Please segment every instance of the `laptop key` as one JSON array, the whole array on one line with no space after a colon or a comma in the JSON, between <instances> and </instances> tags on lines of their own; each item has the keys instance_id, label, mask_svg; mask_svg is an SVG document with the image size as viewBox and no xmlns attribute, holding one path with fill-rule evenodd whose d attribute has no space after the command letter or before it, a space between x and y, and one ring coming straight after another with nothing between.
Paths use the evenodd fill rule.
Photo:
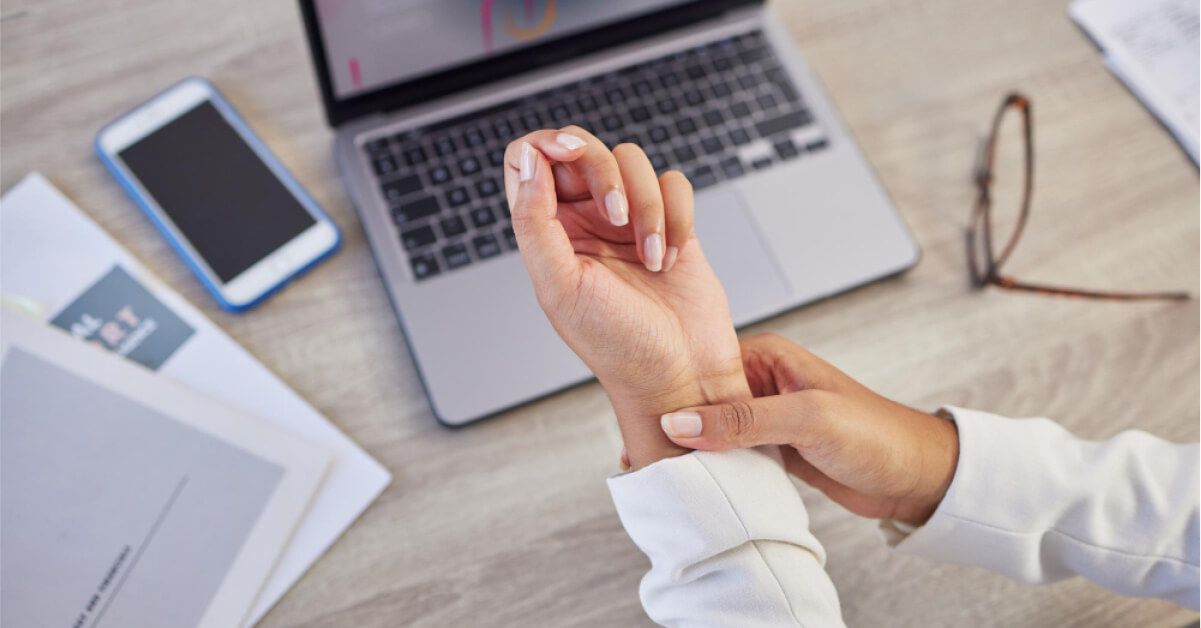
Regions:
<instances>
[{"instance_id":1,"label":"laptop key","mask_svg":"<svg viewBox=\"0 0 1201 628\"><path fill-rule=\"evenodd\" d=\"M496 219L492 212L487 206L472 209L470 213L471 222L475 227L480 228L496 223Z\"/></svg>"},{"instance_id":2,"label":"laptop key","mask_svg":"<svg viewBox=\"0 0 1201 628\"><path fill-rule=\"evenodd\" d=\"M446 262L448 270L462 267L471 263L471 259L468 253L467 247L463 244L454 244L446 246L442 250L442 255Z\"/></svg>"},{"instance_id":3,"label":"laptop key","mask_svg":"<svg viewBox=\"0 0 1201 628\"><path fill-rule=\"evenodd\" d=\"M703 115L703 119L708 126L718 126L724 122L725 118L720 110L715 109L705 112Z\"/></svg>"},{"instance_id":4,"label":"laptop key","mask_svg":"<svg viewBox=\"0 0 1201 628\"><path fill-rule=\"evenodd\" d=\"M416 279L421 280L438 274L440 271L436 256L432 253L415 256L409 260Z\"/></svg>"},{"instance_id":5,"label":"laptop key","mask_svg":"<svg viewBox=\"0 0 1201 628\"><path fill-rule=\"evenodd\" d=\"M800 152L790 139L785 138L774 143L774 147L777 153L782 160L787 160L799 156Z\"/></svg>"},{"instance_id":6,"label":"laptop key","mask_svg":"<svg viewBox=\"0 0 1201 628\"><path fill-rule=\"evenodd\" d=\"M728 178L733 178L743 175L745 171L741 161L736 157L732 157L722 161L720 165L723 173Z\"/></svg>"},{"instance_id":7,"label":"laptop key","mask_svg":"<svg viewBox=\"0 0 1201 628\"><path fill-rule=\"evenodd\" d=\"M755 159L752 163L752 167L757 170L764 169L770 167L772 163L772 159L769 157L760 157L762 158Z\"/></svg>"},{"instance_id":8,"label":"laptop key","mask_svg":"<svg viewBox=\"0 0 1201 628\"><path fill-rule=\"evenodd\" d=\"M480 130L473 128L468 130L464 134L464 142L466 146L473 147L479 146L486 143L486 139Z\"/></svg>"},{"instance_id":9,"label":"laptop key","mask_svg":"<svg viewBox=\"0 0 1201 628\"><path fill-rule=\"evenodd\" d=\"M692 171L692 174L688 177L695 189L699 190L710 186L716 184L718 180L716 175L710 166L703 166Z\"/></svg>"},{"instance_id":10,"label":"laptop key","mask_svg":"<svg viewBox=\"0 0 1201 628\"><path fill-rule=\"evenodd\" d=\"M669 164L666 158L662 155L657 153L648 155L653 168L656 172L660 172L666 170Z\"/></svg>"},{"instance_id":11,"label":"laptop key","mask_svg":"<svg viewBox=\"0 0 1201 628\"><path fill-rule=\"evenodd\" d=\"M755 125L756 129L761 136L771 136L793 128L804 126L812 122L812 117L806 110L796 110L760 122Z\"/></svg>"},{"instance_id":12,"label":"laptop key","mask_svg":"<svg viewBox=\"0 0 1201 628\"><path fill-rule=\"evenodd\" d=\"M607 115L602 120L602 126L607 131L614 131L622 127L622 121L617 115Z\"/></svg>"},{"instance_id":13,"label":"laptop key","mask_svg":"<svg viewBox=\"0 0 1201 628\"><path fill-rule=\"evenodd\" d=\"M438 156L447 156L452 154L458 149L453 139L448 137L444 137L435 142L435 150Z\"/></svg>"},{"instance_id":14,"label":"laptop key","mask_svg":"<svg viewBox=\"0 0 1201 628\"><path fill-rule=\"evenodd\" d=\"M732 93L732 89L730 85L723 81L718 81L711 86L712 91L717 98L724 98L729 97Z\"/></svg>"},{"instance_id":15,"label":"laptop key","mask_svg":"<svg viewBox=\"0 0 1201 628\"><path fill-rule=\"evenodd\" d=\"M425 196L395 207L392 210L392 215L395 222L400 225L408 224L420 219L440 213L441 209L439 204L434 196Z\"/></svg>"},{"instance_id":16,"label":"laptop key","mask_svg":"<svg viewBox=\"0 0 1201 628\"><path fill-rule=\"evenodd\" d=\"M435 184L442 184L447 182L450 180L451 176L449 169L444 166L437 166L429 171L430 180Z\"/></svg>"},{"instance_id":17,"label":"laptop key","mask_svg":"<svg viewBox=\"0 0 1201 628\"><path fill-rule=\"evenodd\" d=\"M652 143L662 143L668 141L669 135L667 129L661 126L656 126L658 127L651 128L649 132L649 137Z\"/></svg>"},{"instance_id":18,"label":"laptop key","mask_svg":"<svg viewBox=\"0 0 1201 628\"><path fill-rule=\"evenodd\" d=\"M700 91L695 90L691 90L684 93L684 101L690 106L698 106L704 102L704 98Z\"/></svg>"},{"instance_id":19,"label":"laptop key","mask_svg":"<svg viewBox=\"0 0 1201 628\"><path fill-rule=\"evenodd\" d=\"M377 175L382 177L390 175L396 172L398 168L396 162L392 156L387 154L377 156L373 160L373 166Z\"/></svg>"},{"instance_id":20,"label":"laptop key","mask_svg":"<svg viewBox=\"0 0 1201 628\"><path fill-rule=\"evenodd\" d=\"M420 191L424 188L418 175L411 175L383 184L381 187L385 199L391 204L410 194Z\"/></svg>"},{"instance_id":21,"label":"laptop key","mask_svg":"<svg viewBox=\"0 0 1201 628\"><path fill-rule=\"evenodd\" d=\"M736 118L745 118L751 116L751 109L748 103L743 101L739 101L730 106L730 113Z\"/></svg>"},{"instance_id":22,"label":"laptop key","mask_svg":"<svg viewBox=\"0 0 1201 628\"><path fill-rule=\"evenodd\" d=\"M410 166L415 166L424 163L428 158L424 149L419 146L413 146L405 149L403 153L406 164Z\"/></svg>"},{"instance_id":23,"label":"laptop key","mask_svg":"<svg viewBox=\"0 0 1201 628\"><path fill-rule=\"evenodd\" d=\"M499 183L494 179L490 178L486 178L477 183L476 188L477 193L480 198L486 198L499 192Z\"/></svg>"},{"instance_id":24,"label":"laptop key","mask_svg":"<svg viewBox=\"0 0 1201 628\"><path fill-rule=\"evenodd\" d=\"M446 194L447 203L452 207L460 206L466 203L470 200L468 193L464 188L456 188L449 190Z\"/></svg>"},{"instance_id":25,"label":"laptop key","mask_svg":"<svg viewBox=\"0 0 1201 628\"><path fill-rule=\"evenodd\" d=\"M490 234L483 234L472 239L472 243L478 256L483 259L498 255L502 252L500 245L496 237Z\"/></svg>"},{"instance_id":26,"label":"laptop key","mask_svg":"<svg viewBox=\"0 0 1201 628\"><path fill-rule=\"evenodd\" d=\"M512 227L506 227L502 232L505 240L510 250L518 250L518 245L514 230Z\"/></svg>"},{"instance_id":27,"label":"laptop key","mask_svg":"<svg viewBox=\"0 0 1201 628\"><path fill-rule=\"evenodd\" d=\"M401 239L405 249L410 250L422 247L431 244L437 240L437 236L431 226L426 225L406 230L401 232Z\"/></svg>"},{"instance_id":28,"label":"laptop key","mask_svg":"<svg viewBox=\"0 0 1201 628\"><path fill-rule=\"evenodd\" d=\"M496 139L502 142L507 142L514 138L516 134L514 129L508 120L502 119L493 124L493 131Z\"/></svg>"},{"instance_id":29,"label":"laptop key","mask_svg":"<svg viewBox=\"0 0 1201 628\"><path fill-rule=\"evenodd\" d=\"M729 135L730 140L734 145L739 146L749 143L752 140L749 134L745 129L739 128L734 128Z\"/></svg>"},{"instance_id":30,"label":"laptop key","mask_svg":"<svg viewBox=\"0 0 1201 628\"><path fill-rule=\"evenodd\" d=\"M478 160L474 157L467 157L459 161L458 165L460 172L467 177L480 171L481 166Z\"/></svg>"},{"instance_id":31,"label":"laptop key","mask_svg":"<svg viewBox=\"0 0 1201 628\"><path fill-rule=\"evenodd\" d=\"M382 137L370 141L364 144L364 147L367 152L373 156L385 154L389 151L389 145L388 138Z\"/></svg>"},{"instance_id":32,"label":"laptop key","mask_svg":"<svg viewBox=\"0 0 1201 628\"><path fill-rule=\"evenodd\" d=\"M722 151L723 145L720 139L716 137L704 137L701 142L701 148L704 153L708 155L716 154Z\"/></svg>"},{"instance_id":33,"label":"laptop key","mask_svg":"<svg viewBox=\"0 0 1201 628\"><path fill-rule=\"evenodd\" d=\"M581 112L590 112L596 110L599 105L595 97L590 94L583 94L577 101L577 106Z\"/></svg>"},{"instance_id":34,"label":"laptop key","mask_svg":"<svg viewBox=\"0 0 1201 628\"><path fill-rule=\"evenodd\" d=\"M774 108L779 103L773 94L767 93L759 96L757 101L761 109L765 110Z\"/></svg>"},{"instance_id":35,"label":"laptop key","mask_svg":"<svg viewBox=\"0 0 1201 628\"><path fill-rule=\"evenodd\" d=\"M554 126L561 126L567 124L570 120L572 116L570 110L564 105L560 104L552 107L549 113L551 120L551 124Z\"/></svg>"},{"instance_id":36,"label":"laptop key","mask_svg":"<svg viewBox=\"0 0 1201 628\"><path fill-rule=\"evenodd\" d=\"M640 105L630 109L630 115L635 122L644 122L650 118L651 114L648 108Z\"/></svg>"},{"instance_id":37,"label":"laptop key","mask_svg":"<svg viewBox=\"0 0 1201 628\"><path fill-rule=\"evenodd\" d=\"M807 143L805 147L806 151L812 152L823 149L828 146L828 141L824 138Z\"/></svg>"},{"instance_id":38,"label":"laptop key","mask_svg":"<svg viewBox=\"0 0 1201 628\"><path fill-rule=\"evenodd\" d=\"M507 220L511 220L511 213L507 201L503 200L497 204L495 208L496 209L496 213L501 215Z\"/></svg>"},{"instance_id":39,"label":"laptop key","mask_svg":"<svg viewBox=\"0 0 1201 628\"><path fill-rule=\"evenodd\" d=\"M499 167L503 165L504 155L504 149L498 149L489 152L488 158L489 164L493 167Z\"/></svg>"},{"instance_id":40,"label":"laptop key","mask_svg":"<svg viewBox=\"0 0 1201 628\"><path fill-rule=\"evenodd\" d=\"M677 161L683 163L689 162L695 160L697 156L695 151L689 146L685 145L675 150L674 155Z\"/></svg>"},{"instance_id":41,"label":"laptop key","mask_svg":"<svg viewBox=\"0 0 1201 628\"><path fill-rule=\"evenodd\" d=\"M698 128L695 120L689 117L685 117L677 121L676 126L677 131L682 135L687 135L696 132Z\"/></svg>"},{"instance_id":42,"label":"laptop key","mask_svg":"<svg viewBox=\"0 0 1201 628\"><path fill-rule=\"evenodd\" d=\"M447 237L453 237L467 232L467 227L462 217L456 215L441 219L440 224L443 235Z\"/></svg>"}]
</instances>

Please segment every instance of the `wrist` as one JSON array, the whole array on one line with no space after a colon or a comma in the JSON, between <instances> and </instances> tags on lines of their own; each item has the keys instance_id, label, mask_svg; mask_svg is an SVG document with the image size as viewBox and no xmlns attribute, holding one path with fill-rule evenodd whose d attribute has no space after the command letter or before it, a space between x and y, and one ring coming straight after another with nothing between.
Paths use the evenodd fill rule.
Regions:
<instances>
[{"instance_id":1,"label":"wrist","mask_svg":"<svg viewBox=\"0 0 1201 628\"><path fill-rule=\"evenodd\" d=\"M627 392L623 389L605 386L615 411L632 470L637 470L666 458L682 455L693 451L673 443L662 430L660 420L663 414L686 408L749 399L752 395L743 373L740 369L734 372L699 380L687 385L671 387L667 390Z\"/></svg>"},{"instance_id":2,"label":"wrist","mask_svg":"<svg viewBox=\"0 0 1201 628\"><path fill-rule=\"evenodd\" d=\"M947 493L954 478L958 463L959 447L957 426L949 417L924 414L930 429L925 439L926 447L923 455L922 474L916 491L906 502L896 519L915 526L924 525L937 510Z\"/></svg>"}]
</instances>

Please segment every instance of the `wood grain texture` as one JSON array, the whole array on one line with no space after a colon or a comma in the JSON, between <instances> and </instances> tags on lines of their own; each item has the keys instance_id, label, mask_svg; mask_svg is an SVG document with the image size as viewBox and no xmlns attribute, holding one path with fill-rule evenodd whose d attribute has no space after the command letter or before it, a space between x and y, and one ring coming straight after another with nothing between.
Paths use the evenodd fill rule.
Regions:
<instances>
[{"instance_id":1,"label":"wood grain texture","mask_svg":"<svg viewBox=\"0 0 1201 628\"><path fill-rule=\"evenodd\" d=\"M101 225L390 469L396 478L386 492L265 619L264 626L644 625L636 588L647 563L621 529L602 480L614 471L620 441L600 387L587 384L465 429L449 431L434 423L356 218L339 183L295 4L283 1L5 0L0 18L0 183L6 190L31 169L45 173ZM1066 0L804 0L772 3L839 106L923 249L923 261L908 274L761 323L744 333L773 331L797 340L887 395L925 409L953 403L1012 415L1050 415L1081 435L1098 438L1135 427L1178 441L1198 441L1198 304L1110 304L968 289L962 238L973 192L969 174L978 142L1002 94L1018 88L1032 96L1037 118L1038 180L1032 224L1009 270L1027 279L1114 288L1198 288L1198 173L1168 136L1104 68L1097 53L1066 17ZM239 317L221 312L92 155L90 142L98 128L165 86L191 73L211 77L345 231L342 252L253 312ZM829 550L829 565L849 625L1179 626L1195 617L1164 602L1121 599L1079 579L1041 588L1022 585L982 571L892 555L879 544L872 522L855 518L804 486L815 532Z\"/></svg>"}]
</instances>

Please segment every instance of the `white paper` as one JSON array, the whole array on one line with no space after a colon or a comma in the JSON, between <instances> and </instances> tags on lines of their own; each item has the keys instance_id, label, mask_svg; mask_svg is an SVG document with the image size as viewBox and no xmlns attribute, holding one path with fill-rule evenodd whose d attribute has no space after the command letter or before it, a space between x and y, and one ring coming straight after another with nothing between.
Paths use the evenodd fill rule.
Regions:
<instances>
[{"instance_id":1,"label":"white paper","mask_svg":"<svg viewBox=\"0 0 1201 628\"><path fill-rule=\"evenodd\" d=\"M1196 0L1075 0L1070 7L1070 14L1102 49L1106 65L1164 124L1184 148L1194 162L1198 163L1198 149L1201 139L1201 16Z\"/></svg>"},{"instance_id":2,"label":"white paper","mask_svg":"<svg viewBox=\"0 0 1201 628\"><path fill-rule=\"evenodd\" d=\"M111 353L77 341L65 333L6 309L0 313L0 432L3 534L0 538L1 622L14 626L123 626L186 625L221 627L241 624L309 505L332 459L326 450L283 429L206 398Z\"/></svg>"},{"instance_id":3,"label":"white paper","mask_svg":"<svg viewBox=\"0 0 1201 628\"><path fill-rule=\"evenodd\" d=\"M125 272L195 331L158 366L158 372L200 393L274 423L329 448L335 457L326 479L249 616L251 624L260 619L381 492L391 479L390 473L185 300L150 274L147 270L39 174L33 172L0 199L0 289L6 302L36 312L41 319L49 321L67 310L98 281ZM115 331L127 340L140 331L129 328Z\"/></svg>"}]
</instances>

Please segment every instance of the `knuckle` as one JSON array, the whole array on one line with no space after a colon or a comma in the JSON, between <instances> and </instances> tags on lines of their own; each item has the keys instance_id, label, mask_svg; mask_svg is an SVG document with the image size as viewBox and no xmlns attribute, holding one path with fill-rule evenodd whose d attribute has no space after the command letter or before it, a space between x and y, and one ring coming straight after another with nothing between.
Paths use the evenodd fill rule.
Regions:
<instances>
[{"instance_id":1,"label":"knuckle","mask_svg":"<svg viewBox=\"0 0 1201 628\"><path fill-rule=\"evenodd\" d=\"M720 420L726 434L736 439L745 438L752 435L757 426L753 408L750 404L744 401L740 401L721 405Z\"/></svg>"}]
</instances>

